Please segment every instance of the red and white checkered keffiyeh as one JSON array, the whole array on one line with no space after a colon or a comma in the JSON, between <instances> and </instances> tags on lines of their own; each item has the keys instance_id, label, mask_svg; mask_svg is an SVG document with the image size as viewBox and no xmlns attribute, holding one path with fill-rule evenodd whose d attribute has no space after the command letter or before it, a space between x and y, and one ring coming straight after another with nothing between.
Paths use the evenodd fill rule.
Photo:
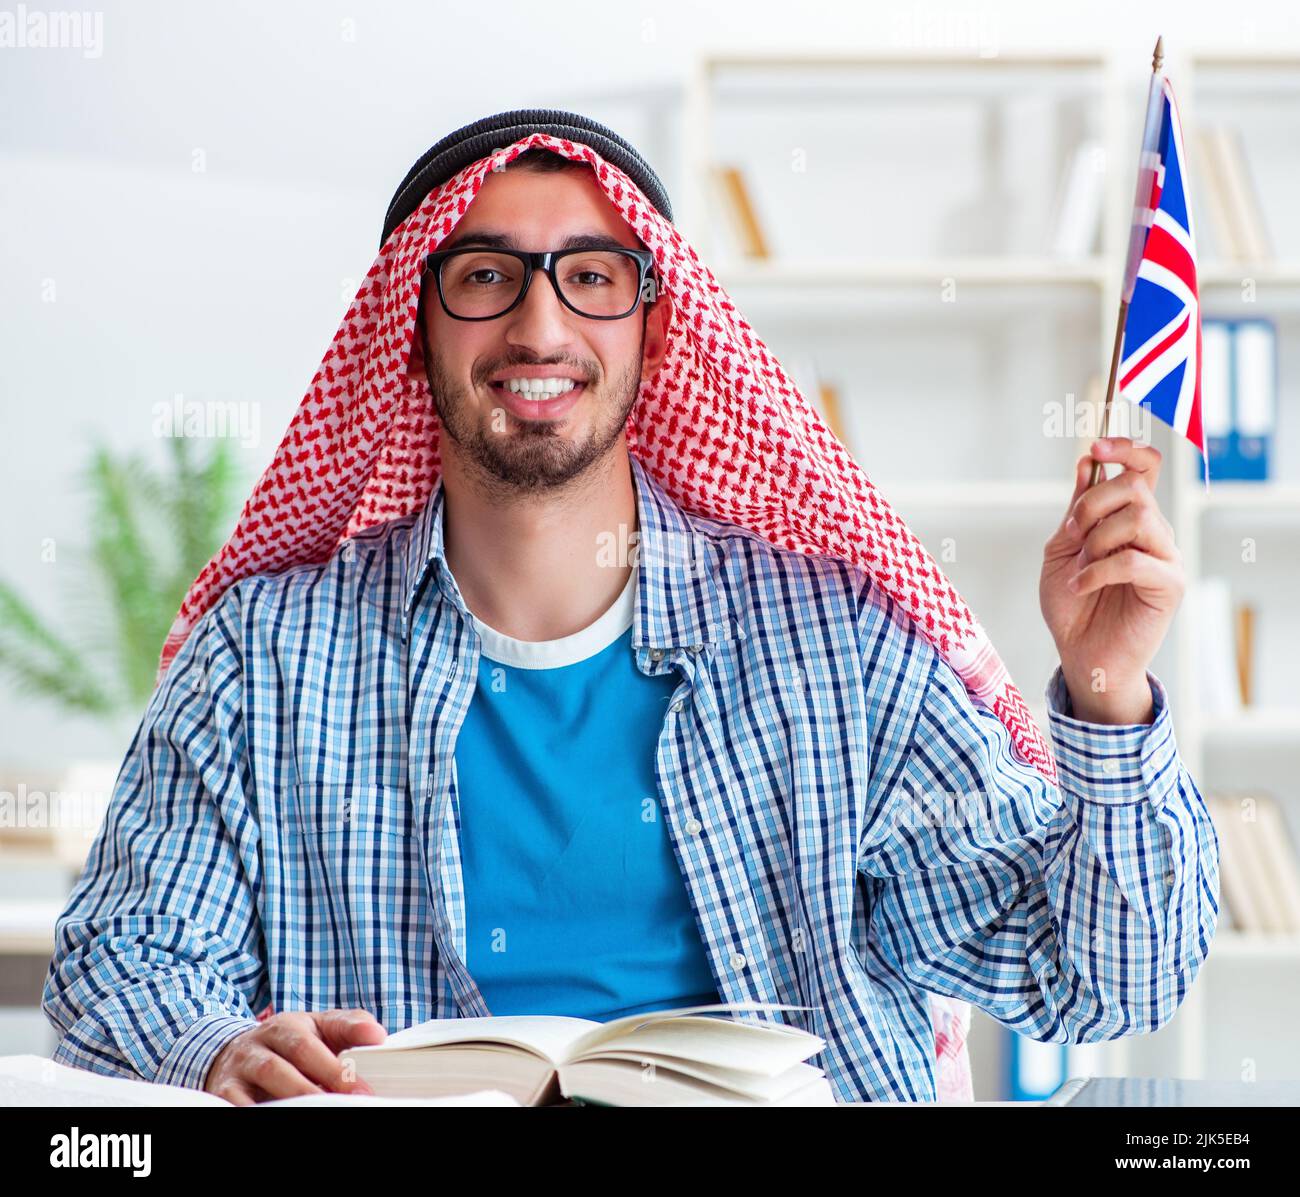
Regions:
<instances>
[{"instance_id":1,"label":"red and white checkered keffiyeh","mask_svg":"<svg viewBox=\"0 0 1300 1197\"><path fill-rule=\"evenodd\" d=\"M684 509L751 528L779 547L842 558L862 568L902 606L962 679L972 697L1006 724L1017 753L1055 784L1053 755L980 624L941 570L788 377L693 249L625 173L587 146L538 131L470 164L436 189L388 237L353 300L276 454L247 502L228 541L204 568L185 598L161 652L159 682L195 624L232 584L248 576L328 559L351 534L422 509L440 473L439 423L426 381L406 372L415 334L423 261L452 231L489 173L536 146L589 164L607 197L654 256L663 288L673 300L666 355L654 377L643 383L625 428L628 448ZM942 1096L970 1096L965 1047L970 1007L935 997L933 1004Z\"/></svg>"}]
</instances>

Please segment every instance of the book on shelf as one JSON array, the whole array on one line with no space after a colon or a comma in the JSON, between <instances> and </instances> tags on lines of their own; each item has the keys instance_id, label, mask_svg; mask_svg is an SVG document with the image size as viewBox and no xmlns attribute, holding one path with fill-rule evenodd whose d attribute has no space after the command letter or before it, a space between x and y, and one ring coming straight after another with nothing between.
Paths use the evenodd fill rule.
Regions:
<instances>
[{"instance_id":1,"label":"book on shelf","mask_svg":"<svg viewBox=\"0 0 1300 1197\"><path fill-rule=\"evenodd\" d=\"M1261 795L1257 800L1256 820L1257 836L1260 845L1268 891L1273 897L1271 920L1274 930L1287 933L1300 933L1300 865L1281 807L1270 795Z\"/></svg>"},{"instance_id":2,"label":"book on shelf","mask_svg":"<svg viewBox=\"0 0 1300 1197\"><path fill-rule=\"evenodd\" d=\"M814 402L828 428L839 441L847 446L846 432L843 424L838 387L828 382L820 382Z\"/></svg>"},{"instance_id":3,"label":"book on shelf","mask_svg":"<svg viewBox=\"0 0 1300 1197\"><path fill-rule=\"evenodd\" d=\"M815 357L808 352L795 352L785 356L783 360L788 377L798 390L816 409L827 427L842 444L848 447L847 430L843 417L839 387L821 376Z\"/></svg>"},{"instance_id":4,"label":"book on shelf","mask_svg":"<svg viewBox=\"0 0 1300 1197\"><path fill-rule=\"evenodd\" d=\"M1243 707L1250 707L1253 702L1254 635L1256 620L1256 614L1254 606L1248 603L1238 603L1235 609L1235 648L1238 689Z\"/></svg>"},{"instance_id":5,"label":"book on shelf","mask_svg":"<svg viewBox=\"0 0 1300 1197\"><path fill-rule=\"evenodd\" d=\"M1204 198L1210 233L1218 256L1225 261L1237 261L1240 257L1228 195L1221 177L1216 140L1210 127L1200 127L1192 132L1193 153L1199 184L1199 195Z\"/></svg>"},{"instance_id":6,"label":"book on shelf","mask_svg":"<svg viewBox=\"0 0 1300 1197\"><path fill-rule=\"evenodd\" d=\"M1272 795L1212 793L1205 800L1219 838L1221 893L1233 929L1248 933L1287 934L1300 933L1300 865L1283 813Z\"/></svg>"},{"instance_id":7,"label":"book on shelf","mask_svg":"<svg viewBox=\"0 0 1300 1197\"><path fill-rule=\"evenodd\" d=\"M737 251L743 258L765 260L772 256L749 188L742 170L736 166L715 165L711 172L719 200L722 214Z\"/></svg>"},{"instance_id":8,"label":"book on shelf","mask_svg":"<svg viewBox=\"0 0 1300 1197\"><path fill-rule=\"evenodd\" d=\"M1234 800L1215 794L1206 794L1205 801L1218 837L1221 899L1221 905L1233 929L1242 932L1254 929L1260 921L1255 908L1253 890L1247 884L1243 868L1245 861L1237 841L1240 813Z\"/></svg>"},{"instance_id":9,"label":"book on shelf","mask_svg":"<svg viewBox=\"0 0 1300 1197\"><path fill-rule=\"evenodd\" d=\"M0 856L10 853L45 859L51 867L81 870L114 791L119 765L111 761L76 760L61 770L45 771L11 770L0 778L0 791L13 800L9 817L0 817Z\"/></svg>"},{"instance_id":10,"label":"book on shelf","mask_svg":"<svg viewBox=\"0 0 1300 1197\"><path fill-rule=\"evenodd\" d=\"M1105 175L1104 168L1104 151L1100 141L1088 138L1075 147L1064 167L1054 204L1052 254L1061 259L1075 261L1086 259L1095 252L1100 233L1103 208Z\"/></svg>"},{"instance_id":11,"label":"book on shelf","mask_svg":"<svg viewBox=\"0 0 1300 1197\"><path fill-rule=\"evenodd\" d=\"M70 1067L36 1055L0 1056L0 1107L152 1107L175 1106L230 1108L231 1104L217 1095L198 1089L151 1082L141 1079L106 1075ZM262 1102L260 1106L401 1106L460 1105L517 1107L519 1103L499 1091L479 1091L448 1098L388 1098L340 1093L311 1094Z\"/></svg>"},{"instance_id":12,"label":"book on shelf","mask_svg":"<svg viewBox=\"0 0 1300 1197\"><path fill-rule=\"evenodd\" d=\"M1238 251L1242 261L1261 262L1272 258L1270 242L1264 222L1259 196L1246 161L1244 145L1240 131L1235 126L1221 125L1213 132L1218 148L1218 161L1229 197L1229 211L1233 214Z\"/></svg>"},{"instance_id":13,"label":"book on shelf","mask_svg":"<svg viewBox=\"0 0 1300 1197\"><path fill-rule=\"evenodd\" d=\"M582 1018L538 1015L435 1019L398 1031L381 1044L346 1049L339 1057L355 1066L356 1074L380 1096L441 1096L468 1090L498 1090L529 1106L570 1102L615 1106L692 1105L831 1105L835 1102L824 1071L805 1062L825 1047L825 1040L795 1027L772 1021L743 1021L716 1015L741 1010L799 1009L795 1007L743 1003L691 1007L637 1014L602 1023Z\"/></svg>"},{"instance_id":14,"label":"book on shelf","mask_svg":"<svg viewBox=\"0 0 1300 1197\"><path fill-rule=\"evenodd\" d=\"M1277 405L1277 365L1276 328L1271 321L1262 319L1234 320L1207 318L1202 320L1202 412L1206 457L1197 461L1197 478L1203 481L1207 465L1211 481L1268 481Z\"/></svg>"},{"instance_id":15,"label":"book on shelf","mask_svg":"<svg viewBox=\"0 0 1300 1197\"><path fill-rule=\"evenodd\" d=\"M1206 575L1193 580L1188 597L1188 615L1195 623L1198 648L1196 676L1199 690L1199 708L1204 718L1237 714L1243 708L1245 695L1241 686L1242 661L1239 655L1240 642L1234 634L1234 620L1231 590L1228 580L1222 576Z\"/></svg>"},{"instance_id":16,"label":"book on shelf","mask_svg":"<svg viewBox=\"0 0 1300 1197\"><path fill-rule=\"evenodd\" d=\"M1233 126L1220 124L1200 127L1194 135L1196 160L1213 239L1221 257L1228 262L1265 262L1273 257L1272 243L1265 222L1258 192L1246 160L1244 143L1239 130Z\"/></svg>"},{"instance_id":17,"label":"book on shelf","mask_svg":"<svg viewBox=\"0 0 1300 1197\"><path fill-rule=\"evenodd\" d=\"M1252 481L1266 481L1269 476L1270 452L1277 407L1276 331L1272 322L1257 319L1236 321L1233 334L1233 413L1238 476Z\"/></svg>"}]
</instances>

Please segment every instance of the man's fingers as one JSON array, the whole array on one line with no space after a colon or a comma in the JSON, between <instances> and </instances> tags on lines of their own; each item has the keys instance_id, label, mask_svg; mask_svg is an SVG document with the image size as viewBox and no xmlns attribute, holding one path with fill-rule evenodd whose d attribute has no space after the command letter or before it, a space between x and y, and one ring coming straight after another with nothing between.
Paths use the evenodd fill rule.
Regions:
<instances>
[{"instance_id":1,"label":"man's fingers","mask_svg":"<svg viewBox=\"0 0 1300 1197\"><path fill-rule=\"evenodd\" d=\"M387 1037L386 1029L368 1012L360 1009L334 1010L312 1013L321 1037L329 1048L336 1053L348 1047L382 1043Z\"/></svg>"},{"instance_id":2,"label":"man's fingers","mask_svg":"<svg viewBox=\"0 0 1300 1197\"><path fill-rule=\"evenodd\" d=\"M1070 516L1077 501L1088 488L1093 458L1088 454L1084 454L1077 459L1076 464L1074 489L1066 509L1066 519Z\"/></svg>"},{"instance_id":3,"label":"man's fingers","mask_svg":"<svg viewBox=\"0 0 1300 1197\"><path fill-rule=\"evenodd\" d=\"M1066 531L1082 539L1087 537L1101 520L1130 504L1155 506L1154 496L1139 476L1128 471L1087 490L1075 501L1066 522Z\"/></svg>"},{"instance_id":4,"label":"man's fingers","mask_svg":"<svg viewBox=\"0 0 1300 1197\"><path fill-rule=\"evenodd\" d=\"M251 1049L242 1062L239 1072L238 1079L245 1084L255 1086L271 1098L323 1093L322 1088L307 1078L292 1064L275 1051L265 1047L256 1046Z\"/></svg>"},{"instance_id":5,"label":"man's fingers","mask_svg":"<svg viewBox=\"0 0 1300 1197\"><path fill-rule=\"evenodd\" d=\"M1131 545L1166 560L1177 558L1172 529L1155 506L1130 503L1099 522L1083 541L1084 559L1089 562L1098 560L1120 548Z\"/></svg>"},{"instance_id":6,"label":"man's fingers","mask_svg":"<svg viewBox=\"0 0 1300 1197\"><path fill-rule=\"evenodd\" d=\"M1138 586L1159 587L1169 584L1172 580L1171 565L1139 549L1127 548L1104 557L1085 566L1068 584L1075 594L1085 595L1109 585L1130 584Z\"/></svg>"},{"instance_id":7,"label":"man's fingers","mask_svg":"<svg viewBox=\"0 0 1300 1197\"><path fill-rule=\"evenodd\" d=\"M299 1024L285 1022L268 1027L263 1041L289 1062L305 1077L329 1090L341 1092L360 1091L345 1074L345 1067L321 1036L318 1024L313 1019Z\"/></svg>"},{"instance_id":8,"label":"man's fingers","mask_svg":"<svg viewBox=\"0 0 1300 1197\"><path fill-rule=\"evenodd\" d=\"M1131 471L1140 476L1153 492L1156 486L1162 461L1162 454L1153 446L1138 443L1127 437L1106 437L1094 441L1090 456L1105 463L1114 462L1124 465L1126 472Z\"/></svg>"},{"instance_id":9,"label":"man's fingers","mask_svg":"<svg viewBox=\"0 0 1300 1197\"><path fill-rule=\"evenodd\" d=\"M1063 533L1071 537L1077 537L1075 530L1068 526L1078 501L1088 488L1093 459L1088 453L1077 458L1075 470L1075 484L1071 497L1067 504L1056 534L1058 537Z\"/></svg>"},{"instance_id":10,"label":"man's fingers","mask_svg":"<svg viewBox=\"0 0 1300 1197\"><path fill-rule=\"evenodd\" d=\"M1121 481L1131 474L1134 479L1140 479L1149 491L1154 492L1158 479L1162 456L1153 446L1137 444L1129 438L1112 437L1095 440L1090 451L1076 460L1075 485L1062 522L1062 528L1071 535L1086 535L1092 525L1083 526L1077 509L1081 500L1085 495ZM1125 466L1124 471L1109 480L1104 475L1095 487L1090 487L1092 468L1094 461L1121 463ZM1072 516L1078 529L1068 526ZM1097 515L1090 523L1096 523Z\"/></svg>"},{"instance_id":11,"label":"man's fingers","mask_svg":"<svg viewBox=\"0 0 1300 1197\"><path fill-rule=\"evenodd\" d=\"M227 1081L214 1091L217 1096L235 1105L242 1106L256 1105L258 1099L251 1087L233 1078Z\"/></svg>"}]
</instances>

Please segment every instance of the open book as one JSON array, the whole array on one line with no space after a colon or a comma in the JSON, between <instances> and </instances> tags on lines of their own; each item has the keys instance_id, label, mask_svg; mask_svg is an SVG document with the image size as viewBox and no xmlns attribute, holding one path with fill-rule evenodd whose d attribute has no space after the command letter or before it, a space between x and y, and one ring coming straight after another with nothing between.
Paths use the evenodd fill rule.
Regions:
<instances>
[{"instance_id":1,"label":"open book","mask_svg":"<svg viewBox=\"0 0 1300 1197\"><path fill-rule=\"evenodd\" d=\"M800 1029L772 1021L746 1022L705 1013L803 1008L756 1003L699 1006L637 1014L603 1023L580 1018L541 1015L435 1019L393 1033L383 1044L345 1049L339 1058L352 1061L359 1076L381 1097L435 1097L486 1089L499 1090L526 1105L547 1105L567 1099L591 1105L832 1105L835 1101L823 1070L804 1062L827 1046L824 1040Z\"/></svg>"}]
</instances>

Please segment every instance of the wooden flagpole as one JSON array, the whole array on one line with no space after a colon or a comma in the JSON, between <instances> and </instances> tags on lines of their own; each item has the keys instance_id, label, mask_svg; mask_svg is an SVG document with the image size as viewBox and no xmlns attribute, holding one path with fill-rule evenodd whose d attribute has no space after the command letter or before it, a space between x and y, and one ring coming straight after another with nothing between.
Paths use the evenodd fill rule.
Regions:
<instances>
[{"instance_id":1,"label":"wooden flagpole","mask_svg":"<svg viewBox=\"0 0 1300 1197\"><path fill-rule=\"evenodd\" d=\"M1142 248L1131 236L1130 247L1115 333L1102 421L1102 438L1108 434L1113 397L1116 385L1125 324ZM1159 35L1153 53L1151 90L1149 94L1147 117L1143 137L1143 153L1147 148L1147 141L1151 126L1152 111L1157 95L1156 88L1163 60L1163 38ZM1145 203L1149 196L1143 196L1144 163L1139 160L1137 191L1135 198L1135 212L1139 204ZM1103 478L1103 463L1093 459L1089 481L1089 489Z\"/></svg>"}]
</instances>

